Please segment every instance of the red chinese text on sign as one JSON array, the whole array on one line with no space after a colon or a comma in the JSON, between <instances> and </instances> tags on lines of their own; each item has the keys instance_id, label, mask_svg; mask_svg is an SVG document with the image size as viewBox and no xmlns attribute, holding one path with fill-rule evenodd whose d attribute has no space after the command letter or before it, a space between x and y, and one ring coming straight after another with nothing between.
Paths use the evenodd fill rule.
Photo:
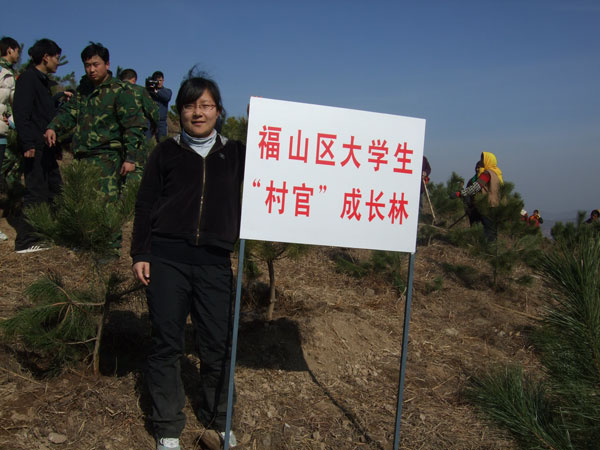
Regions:
<instances>
[{"instance_id":1,"label":"red chinese text on sign","mask_svg":"<svg viewBox=\"0 0 600 450\"><path fill-rule=\"evenodd\" d=\"M413 154L413 150L407 148L407 144L405 141L403 144L399 144L396 151L394 156L395 156L398 162L402 166L399 168L394 168L393 171L399 173L412 174L412 169L407 169L407 164L409 164L413 161L407 156Z\"/></svg>"},{"instance_id":2,"label":"red chinese text on sign","mask_svg":"<svg viewBox=\"0 0 600 450\"><path fill-rule=\"evenodd\" d=\"M262 129L259 133L261 139L258 145L261 151L260 159L272 159L279 160L280 141L279 140L282 129L281 127L263 126Z\"/></svg>"},{"instance_id":3,"label":"red chinese text on sign","mask_svg":"<svg viewBox=\"0 0 600 450\"><path fill-rule=\"evenodd\" d=\"M344 218L345 215L350 221L354 218L359 222L362 216L358 209L360 205L360 200L362 196L359 189L353 188L351 193L345 193L344 198L343 209L340 217Z\"/></svg>"},{"instance_id":4,"label":"red chinese text on sign","mask_svg":"<svg viewBox=\"0 0 600 450\"><path fill-rule=\"evenodd\" d=\"M308 148L309 142L308 138L305 138L305 142L304 149L301 148L301 130L298 130L297 145L295 152L293 146L293 141L294 137L292 135L290 136L289 157L290 160L300 160L307 164L308 156Z\"/></svg>"},{"instance_id":5,"label":"red chinese text on sign","mask_svg":"<svg viewBox=\"0 0 600 450\"><path fill-rule=\"evenodd\" d=\"M395 192L390 202L390 210L388 216L391 220L391 223L394 224L395 219L399 219L399 224L403 224L403 219L408 218L408 214L406 210L408 203L405 199L404 191L398 200Z\"/></svg>"},{"instance_id":6,"label":"red chinese text on sign","mask_svg":"<svg viewBox=\"0 0 600 450\"><path fill-rule=\"evenodd\" d=\"M355 136L351 136L351 139L349 144L343 144L343 148L347 148L348 150L348 154L346 158L341 162L341 166L344 167L348 162L351 159L356 168L360 168L360 164L357 160L354 153L355 150L361 150L361 146L354 143Z\"/></svg>"},{"instance_id":7,"label":"red chinese text on sign","mask_svg":"<svg viewBox=\"0 0 600 450\"><path fill-rule=\"evenodd\" d=\"M295 216L304 216L309 217L310 213L310 206L309 201L311 196L313 195L314 189L306 186L303 182L301 186L296 186L293 188L293 192L296 196L295 212Z\"/></svg>"},{"instance_id":8,"label":"red chinese text on sign","mask_svg":"<svg viewBox=\"0 0 600 450\"><path fill-rule=\"evenodd\" d=\"M384 216L379 209L385 207L385 203L379 201L383 195L383 192L380 192L376 199L374 199L374 192L375 191L371 190L370 197L370 201L366 202L366 204L369 208L369 214L368 219L370 223L374 218L378 216L380 220L384 220Z\"/></svg>"},{"instance_id":9,"label":"red chinese text on sign","mask_svg":"<svg viewBox=\"0 0 600 450\"><path fill-rule=\"evenodd\" d=\"M251 101L252 116L249 120L240 234L243 239L267 240L411 252L415 250L421 166L425 121L421 119L253 97Z\"/></svg>"},{"instance_id":10,"label":"red chinese text on sign","mask_svg":"<svg viewBox=\"0 0 600 450\"><path fill-rule=\"evenodd\" d=\"M267 206L269 215L270 213L271 215L273 203L280 205L278 212L280 215L284 213L285 207L285 198L288 191L286 187L286 183L284 180L282 188L278 188L274 187L273 180L271 180L270 185L266 187L268 193L265 202Z\"/></svg>"},{"instance_id":11,"label":"red chinese text on sign","mask_svg":"<svg viewBox=\"0 0 600 450\"><path fill-rule=\"evenodd\" d=\"M328 165L335 166L334 156L331 148L337 136L333 134L318 133L317 136L316 163L317 164Z\"/></svg>"},{"instance_id":12,"label":"red chinese text on sign","mask_svg":"<svg viewBox=\"0 0 600 450\"><path fill-rule=\"evenodd\" d=\"M387 157L389 150L386 139L381 142L381 140L373 140L371 145L369 147L369 154L373 157L368 159L368 162L375 163L374 171L379 171L380 165L384 164L388 164Z\"/></svg>"}]
</instances>

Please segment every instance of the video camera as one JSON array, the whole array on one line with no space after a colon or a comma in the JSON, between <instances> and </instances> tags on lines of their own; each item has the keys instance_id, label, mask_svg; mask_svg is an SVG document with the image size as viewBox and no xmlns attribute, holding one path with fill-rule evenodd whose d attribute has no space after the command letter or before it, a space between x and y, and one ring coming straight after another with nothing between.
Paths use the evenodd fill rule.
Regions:
<instances>
[{"instance_id":1,"label":"video camera","mask_svg":"<svg viewBox=\"0 0 600 450\"><path fill-rule=\"evenodd\" d=\"M145 79L145 85L146 89L151 90L157 90L159 86L159 81L152 78L153 77L149 77Z\"/></svg>"}]
</instances>

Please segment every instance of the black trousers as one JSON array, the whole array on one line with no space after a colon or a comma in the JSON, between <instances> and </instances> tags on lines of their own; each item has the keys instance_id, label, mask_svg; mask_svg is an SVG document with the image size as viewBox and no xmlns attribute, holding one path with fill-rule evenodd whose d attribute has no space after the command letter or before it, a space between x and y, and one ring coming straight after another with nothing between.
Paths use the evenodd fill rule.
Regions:
<instances>
[{"instance_id":1,"label":"black trousers","mask_svg":"<svg viewBox=\"0 0 600 450\"><path fill-rule=\"evenodd\" d=\"M478 222L482 223L484 230L484 235L487 241L491 243L497 241L497 228L495 223L488 217L483 215L475 208L468 209L468 215L471 227Z\"/></svg>"},{"instance_id":2,"label":"black trousers","mask_svg":"<svg viewBox=\"0 0 600 450\"><path fill-rule=\"evenodd\" d=\"M53 149L45 148L43 150L36 149L34 158L24 158L24 176L26 191L23 200L23 209L36 204L43 203L52 203L55 196L60 193L62 182L58 164L56 159L57 155L57 151ZM33 233L33 228L25 220L22 213L16 222L17 236L15 240L15 245L16 249L25 248L33 244L38 240Z\"/></svg>"},{"instance_id":3,"label":"black trousers","mask_svg":"<svg viewBox=\"0 0 600 450\"><path fill-rule=\"evenodd\" d=\"M200 378L200 406L197 416L204 426L221 431L225 430L231 342L232 312L232 273L230 264L214 265L190 265L153 257L150 269L151 280L146 292L152 326L152 346L147 362L147 383L152 402L151 418L156 437L179 437L185 425L185 396L181 375L181 359L184 353L184 334L187 316L191 316L195 334L195 343L201 361Z\"/></svg>"}]
</instances>

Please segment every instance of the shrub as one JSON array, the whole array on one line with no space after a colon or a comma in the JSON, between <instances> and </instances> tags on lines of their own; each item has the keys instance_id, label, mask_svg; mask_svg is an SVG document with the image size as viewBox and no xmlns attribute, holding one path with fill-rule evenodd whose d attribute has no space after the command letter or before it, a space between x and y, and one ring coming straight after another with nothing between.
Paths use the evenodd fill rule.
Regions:
<instances>
[{"instance_id":1,"label":"shrub","mask_svg":"<svg viewBox=\"0 0 600 450\"><path fill-rule=\"evenodd\" d=\"M510 431L524 448L578 449L597 448L600 435L600 237L583 233L573 242L558 242L552 252L542 258L540 265L540 272L545 281L555 290L555 294L549 299L547 311L531 335L532 341L538 351L545 370L546 380L535 380L517 367L493 370L485 374L475 376L466 392L469 398L493 420Z\"/></svg>"},{"instance_id":2,"label":"shrub","mask_svg":"<svg viewBox=\"0 0 600 450\"><path fill-rule=\"evenodd\" d=\"M92 165L76 161L62 168L63 188L53 205L41 204L33 206L25 211L27 219L43 239L68 248L75 248L90 261L90 288L86 290L67 290L59 274L49 274L30 285L26 292L33 304L0 324L6 337L21 336L28 349L52 358L52 367L57 368L70 363L83 355L85 360L90 359L95 373L99 373L99 352L103 330L112 304L127 295L141 288L140 283L119 290L124 279L115 273L105 274L105 267L110 258L119 255L114 243L120 236L122 226L133 214L138 183L128 182L117 202L111 202L107 196L97 189L97 180L100 175L100 169Z\"/></svg>"}]
</instances>

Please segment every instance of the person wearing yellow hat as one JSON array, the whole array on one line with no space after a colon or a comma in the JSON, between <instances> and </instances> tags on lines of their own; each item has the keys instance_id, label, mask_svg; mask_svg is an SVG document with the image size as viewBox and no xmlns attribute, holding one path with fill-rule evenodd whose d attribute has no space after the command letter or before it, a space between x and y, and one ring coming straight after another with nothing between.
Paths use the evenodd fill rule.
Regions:
<instances>
[{"instance_id":1,"label":"person wearing yellow hat","mask_svg":"<svg viewBox=\"0 0 600 450\"><path fill-rule=\"evenodd\" d=\"M480 160L477 167L477 179L467 187L451 194L451 198L465 198L474 197L476 194L481 193L486 196L488 203L491 208L497 207L500 202L500 187L503 183L503 178L502 171L498 168L496 156L492 153L488 152L482 152ZM492 242L496 240L497 234L496 226L488 216L475 209L471 217L471 225L476 222L482 222L484 229L484 233L488 242Z\"/></svg>"}]
</instances>

